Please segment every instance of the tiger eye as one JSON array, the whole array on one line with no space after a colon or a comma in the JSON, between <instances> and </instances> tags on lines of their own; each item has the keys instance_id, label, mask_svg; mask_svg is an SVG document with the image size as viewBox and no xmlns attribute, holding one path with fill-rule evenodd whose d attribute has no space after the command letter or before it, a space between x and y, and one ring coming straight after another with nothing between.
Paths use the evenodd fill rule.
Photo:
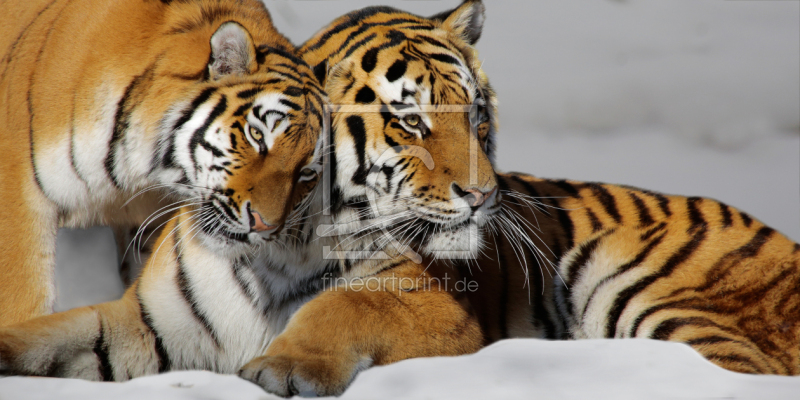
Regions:
<instances>
[{"instance_id":1,"label":"tiger eye","mask_svg":"<svg viewBox=\"0 0 800 400\"><path fill-rule=\"evenodd\" d=\"M421 121L419 116L414 114L405 117L404 120L409 126L416 127Z\"/></svg>"},{"instance_id":2,"label":"tiger eye","mask_svg":"<svg viewBox=\"0 0 800 400\"><path fill-rule=\"evenodd\" d=\"M260 130L252 126L250 128L250 134L253 138L254 140L258 141L262 140L263 136L263 135Z\"/></svg>"}]
</instances>

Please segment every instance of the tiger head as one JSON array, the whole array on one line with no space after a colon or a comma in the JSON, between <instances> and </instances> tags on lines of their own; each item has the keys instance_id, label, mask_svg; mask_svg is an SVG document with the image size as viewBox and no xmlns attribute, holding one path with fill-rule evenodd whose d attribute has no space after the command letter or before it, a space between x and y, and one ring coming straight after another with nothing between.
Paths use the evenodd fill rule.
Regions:
<instances>
[{"instance_id":1,"label":"tiger head","mask_svg":"<svg viewBox=\"0 0 800 400\"><path fill-rule=\"evenodd\" d=\"M430 18L424 18L386 7L371 7L342 16L302 46L300 51L326 89L332 104L332 128L327 145L333 155L325 174L331 172L330 201L341 249L360 254L377 250L392 241L397 245L414 244L414 250L441 258L458 258L465 255L474 256L481 244L477 232L500 207L498 184L492 164L496 125L495 96L481 68L474 45L480 36L484 17L484 7L480 1L467 1L456 9ZM376 238L376 231L384 232Z\"/></svg>"},{"instance_id":2,"label":"tiger head","mask_svg":"<svg viewBox=\"0 0 800 400\"><path fill-rule=\"evenodd\" d=\"M219 27L210 39L211 47L205 80L198 84L194 94L172 108L162 122L164 134L159 143L159 180L179 194L183 205L192 205L195 230L206 243L222 251L234 252L266 243L278 237L291 214L304 204L321 171L319 135L323 128L322 113L325 96L306 64L285 47L255 46L249 32L237 22L226 22Z\"/></svg>"}]
</instances>

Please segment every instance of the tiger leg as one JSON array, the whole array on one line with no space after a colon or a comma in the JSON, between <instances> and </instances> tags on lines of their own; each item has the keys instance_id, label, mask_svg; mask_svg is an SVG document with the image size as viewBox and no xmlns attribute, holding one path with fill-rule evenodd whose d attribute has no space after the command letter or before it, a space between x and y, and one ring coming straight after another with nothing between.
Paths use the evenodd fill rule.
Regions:
<instances>
[{"instance_id":1,"label":"tiger leg","mask_svg":"<svg viewBox=\"0 0 800 400\"><path fill-rule=\"evenodd\" d=\"M13 151L8 149L0 159L2 170L0 174L0 193L4 194L4 203L0 209L0 254L0 327L10 325L43 315L51 313L55 298L55 257L58 216L57 207L49 201L33 182L32 172L28 178L18 176L22 167L9 167L7 157L14 161ZM31 165L30 159L17 161L25 165Z\"/></svg>"},{"instance_id":2,"label":"tiger leg","mask_svg":"<svg viewBox=\"0 0 800 400\"><path fill-rule=\"evenodd\" d=\"M435 356L452 356L476 352L483 344L483 335L476 317L472 314L465 299L450 289L422 266L407 262L402 265L366 279L362 283L330 288L302 307L290 320L284 332L273 341L264 355L251 361L239 371L239 375L263 387L268 391L283 396L289 396L300 393L324 396L341 394L360 371L374 365L383 365L414 357Z\"/></svg>"},{"instance_id":3,"label":"tiger leg","mask_svg":"<svg viewBox=\"0 0 800 400\"><path fill-rule=\"evenodd\" d=\"M93 306L83 307L37 318L12 326L0 329L0 375L26 375L77 378L102 381L125 380L137 376L158 372L158 359L155 353L152 335L142 321L138 304L133 293L127 293L122 299Z\"/></svg>"}]
</instances>

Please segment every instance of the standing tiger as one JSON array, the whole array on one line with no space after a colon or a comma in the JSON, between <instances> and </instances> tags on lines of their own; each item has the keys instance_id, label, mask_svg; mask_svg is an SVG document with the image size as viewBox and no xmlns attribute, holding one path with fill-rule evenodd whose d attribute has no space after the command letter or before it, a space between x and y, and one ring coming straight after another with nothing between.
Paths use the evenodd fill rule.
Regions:
<instances>
[{"instance_id":1,"label":"standing tiger","mask_svg":"<svg viewBox=\"0 0 800 400\"><path fill-rule=\"evenodd\" d=\"M321 118L320 90L309 70L294 55L294 46L274 29L263 3L256 0L206 0L182 1L128 0L30 0L3 2L0 42L0 145L5 150L0 160L0 192L4 197L4 206L0 208L0 327L52 312L55 297L54 270L57 228L108 225L127 232L158 210L162 216L176 209L164 197L189 203L211 200L220 211L243 205L235 199L251 187L221 189L226 178L248 172L289 185L295 171L287 170L285 175L271 176L245 166L251 160L238 149L248 144L257 146L264 156L279 134L293 136L310 128L308 118ZM268 214L259 209L265 204L251 203L252 216L260 215L266 225L282 225L281 213ZM242 121L257 118L250 132L244 132L243 122L218 123L214 121ZM279 196L278 183L264 183ZM286 168L297 166L296 160L286 159Z\"/></svg>"}]
</instances>

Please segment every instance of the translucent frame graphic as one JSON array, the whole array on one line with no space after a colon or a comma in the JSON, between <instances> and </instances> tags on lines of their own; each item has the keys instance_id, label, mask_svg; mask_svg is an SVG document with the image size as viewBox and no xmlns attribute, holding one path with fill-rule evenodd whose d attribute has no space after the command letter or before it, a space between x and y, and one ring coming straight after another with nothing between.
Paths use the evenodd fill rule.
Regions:
<instances>
[{"instance_id":1,"label":"translucent frame graphic","mask_svg":"<svg viewBox=\"0 0 800 400\"><path fill-rule=\"evenodd\" d=\"M327 123L328 129L323 134L323 169L322 177L323 193L323 215L332 216L332 191L334 187L332 180L336 173L332 170L331 157L335 157L329 150L334 143L334 114L339 114L339 118L349 115L379 114L383 112L390 112L395 115L443 113L464 113L469 116L471 131L469 142L469 159L463 161L469 163L469 185L478 185L478 155L482 151L477 132L478 105L325 105L323 117ZM416 263L422 263L422 257L417 250L412 248L412 243L402 243L393 235L389 231L394 216L380 208L377 180L385 163L393 159L410 157L419 158L424 166L430 170L434 170L436 166L433 156L424 147L413 145L399 145L387 148L375 161L369 160L364 161L372 164L369 168L367 176L367 203L372 217L346 223L322 224L316 228L318 236L325 237L349 235L367 231L380 231L382 242L392 246L396 251ZM427 250L434 258L459 259L474 259L478 253L480 244L478 224L470 223L466 228L469 238L463 248L432 248L432 243L427 243ZM329 259L347 259L351 260L370 259L390 259L395 257L382 250L364 252L341 250L338 246L323 246L324 258Z\"/></svg>"}]
</instances>

